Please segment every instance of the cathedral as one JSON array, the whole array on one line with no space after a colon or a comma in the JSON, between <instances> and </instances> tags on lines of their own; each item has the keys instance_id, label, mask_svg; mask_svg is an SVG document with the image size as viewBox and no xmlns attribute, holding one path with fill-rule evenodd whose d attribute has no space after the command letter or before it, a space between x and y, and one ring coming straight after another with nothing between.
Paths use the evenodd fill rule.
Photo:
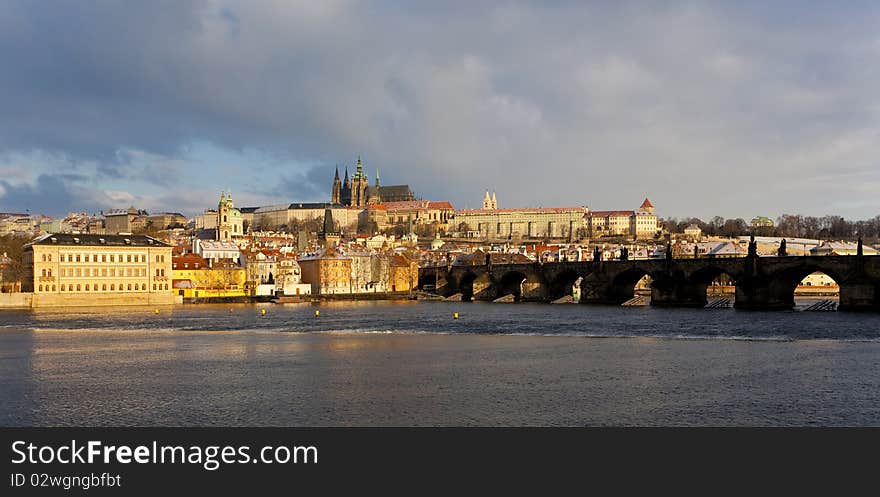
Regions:
<instances>
[{"instance_id":1,"label":"cathedral","mask_svg":"<svg viewBox=\"0 0 880 497\"><path fill-rule=\"evenodd\" d=\"M380 182L378 170L376 172L375 185L370 187L368 178L364 171L362 160L358 157L355 174L350 179L347 166L345 171L344 180L340 180L339 173L337 166L331 192L331 204L349 207L364 207L385 202L411 201L415 199L409 185L380 186Z\"/></svg>"}]
</instances>

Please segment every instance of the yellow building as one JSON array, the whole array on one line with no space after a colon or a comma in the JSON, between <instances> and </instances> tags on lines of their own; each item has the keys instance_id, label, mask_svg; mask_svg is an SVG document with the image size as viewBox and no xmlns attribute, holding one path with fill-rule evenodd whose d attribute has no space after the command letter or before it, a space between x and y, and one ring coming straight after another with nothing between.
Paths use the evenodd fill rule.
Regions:
<instances>
[{"instance_id":1,"label":"yellow building","mask_svg":"<svg viewBox=\"0 0 880 497\"><path fill-rule=\"evenodd\" d=\"M234 264L217 263L210 267L205 259L195 254L186 254L173 258L172 268L173 286L176 294L186 299L197 298L242 297L250 295L247 283L247 269Z\"/></svg>"},{"instance_id":2,"label":"yellow building","mask_svg":"<svg viewBox=\"0 0 880 497\"><path fill-rule=\"evenodd\" d=\"M418 286L418 263L410 259L403 255L398 254L391 257L389 290L393 292L397 292L415 290Z\"/></svg>"},{"instance_id":3,"label":"yellow building","mask_svg":"<svg viewBox=\"0 0 880 497\"><path fill-rule=\"evenodd\" d=\"M302 282L312 285L311 293L315 295L324 294L343 294L352 293L352 263L351 258L343 255L335 248L329 247L313 255L300 258L298 262L301 268Z\"/></svg>"},{"instance_id":4,"label":"yellow building","mask_svg":"<svg viewBox=\"0 0 880 497\"><path fill-rule=\"evenodd\" d=\"M23 292L34 292L33 307L58 306L129 305L174 304L174 295L171 288L171 246L154 238L143 235L51 234L45 234L24 247L23 261L27 272L23 284Z\"/></svg>"}]
</instances>

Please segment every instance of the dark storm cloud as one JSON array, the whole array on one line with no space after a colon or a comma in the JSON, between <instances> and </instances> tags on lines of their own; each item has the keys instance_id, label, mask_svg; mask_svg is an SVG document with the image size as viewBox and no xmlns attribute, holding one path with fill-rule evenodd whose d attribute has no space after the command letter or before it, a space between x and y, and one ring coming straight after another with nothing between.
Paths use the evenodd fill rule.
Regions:
<instances>
[{"instance_id":1,"label":"dark storm cloud","mask_svg":"<svg viewBox=\"0 0 880 497\"><path fill-rule=\"evenodd\" d=\"M312 202L317 201L328 202L333 178L333 170L325 166L313 166L303 173L298 172L282 173L277 181L255 188L251 188L247 191L255 194L268 195L300 201Z\"/></svg>"},{"instance_id":2,"label":"dark storm cloud","mask_svg":"<svg viewBox=\"0 0 880 497\"><path fill-rule=\"evenodd\" d=\"M68 191L66 182L60 176L40 175L34 184L12 185L6 181L0 179L0 211L33 212L66 212L80 207L77 199Z\"/></svg>"},{"instance_id":3,"label":"dark storm cloud","mask_svg":"<svg viewBox=\"0 0 880 497\"><path fill-rule=\"evenodd\" d=\"M665 215L743 215L850 206L856 215L872 214L865 196L880 186L880 140L876 131L880 121L878 9L872 4L828 7L783 3L613 2L447 2L423 5L397 2L277 1L32 2L14 0L0 4L0 154L38 152L94 164L93 189L108 190L107 181L178 188L192 143L209 143L241 158L254 150L303 167L256 171L246 162L239 172L249 191L291 201L327 199L333 164L363 153L371 179L377 167L393 183L411 183L421 196L449 198L459 205L476 205L486 187L497 191L502 205L586 204L594 208L634 208L648 194ZM208 164L194 174L204 192L227 186ZM843 179L828 192L826 172L845 164L859 181ZM3 188L20 194L50 186L5 180ZM737 189L719 189L719 179L735 177ZM50 174L71 192L86 187ZM194 199L178 197L180 204L192 205Z\"/></svg>"}]
</instances>

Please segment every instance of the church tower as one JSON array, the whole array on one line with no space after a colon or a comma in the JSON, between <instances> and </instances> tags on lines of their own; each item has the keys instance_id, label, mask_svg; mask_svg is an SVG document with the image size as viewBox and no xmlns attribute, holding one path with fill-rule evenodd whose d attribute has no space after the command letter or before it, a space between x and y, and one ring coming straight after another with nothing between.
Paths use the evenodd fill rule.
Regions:
<instances>
[{"instance_id":1,"label":"church tower","mask_svg":"<svg viewBox=\"0 0 880 497\"><path fill-rule=\"evenodd\" d=\"M218 212L217 227L215 239L222 241L228 241L231 237L232 226L230 222L230 210L232 205L231 194L227 199L226 192L221 191L221 195L217 210Z\"/></svg>"},{"instance_id":2,"label":"church tower","mask_svg":"<svg viewBox=\"0 0 880 497\"><path fill-rule=\"evenodd\" d=\"M340 199L340 203L345 206L350 206L352 197L351 184L349 177L348 171L348 167L346 166L344 179L343 181Z\"/></svg>"},{"instance_id":3,"label":"church tower","mask_svg":"<svg viewBox=\"0 0 880 497\"><path fill-rule=\"evenodd\" d=\"M497 201L496 196L494 192L490 195L487 189L483 199L483 209L488 210L493 210L497 209Z\"/></svg>"},{"instance_id":4,"label":"church tower","mask_svg":"<svg viewBox=\"0 0 880 497\"><path fill-rule=\"evenodd\" d=\"M372 188L368 189L369 193L367 201L368 205L375 205L381 203L379 171L376 169L375 186Z\"/></svg>"},{"instance_id":5,"label":"church tower","mask_svg":"<svg viewBox=\"0 0 880 497\"><path fill-rule=\"evenodd\" d=\"M367 177L363 170L363 164L359 155L356 167L356 171L351 182L351 206L356 207L363 207L367 205L367 190L369 182Z\"/></svg>"},{"instance_id":6,"label":"church tower","mask_svg":"<svg viewBox=\"0 0 880 497\"><path fill-rule=\"evenodd\" d=\"M331 204L341 204L342 186L338 172L338 167L337 165L331 193Z\"/></svg>"}]
</instances>

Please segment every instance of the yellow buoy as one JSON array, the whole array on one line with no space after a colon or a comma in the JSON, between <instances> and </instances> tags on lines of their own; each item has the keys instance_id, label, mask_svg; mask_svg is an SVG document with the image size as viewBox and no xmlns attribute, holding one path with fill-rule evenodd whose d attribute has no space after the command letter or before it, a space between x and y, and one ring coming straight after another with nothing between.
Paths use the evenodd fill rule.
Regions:
<instances>
[{"instance_id":1,"label":"yellow buoy","mask_svg":"<svg viewBox=\"0 0 880 497\"><path fill-rule=\"evenodd\" d=\"M460 313L456 312L453 314L453 318L457 320L459 318L459 314Z\"/></svg>"},{"instance_id":2,"label":"yellow buoy","mask_svg":"<svg viewBox=\"0 0 880 497\"><path fill-rule=\"evenodd\" d=\"M159 314L159 310L157 309L155 309L154 312L154 314Z\"/></svg>"},{"instance_id":3,"label":"yellow buoy","mask_svg":"<svg viewBox=\"0 0 880 497\"><path fill-rule=\"evenodd\" d=\"M315 317L319 317L320 313L320 311L319 310L315 310Z\"/></svg>"},{"instance_id":4,"label":"yellow buoy","mask_svg":"<svg viewBox=\"0 0 880 497\"><path fill-rule=\"evenodd\" d=\"M265 315L266 314L266 310L265 309L261 309L261 315Z\"/></svg>"}]
</instances>

